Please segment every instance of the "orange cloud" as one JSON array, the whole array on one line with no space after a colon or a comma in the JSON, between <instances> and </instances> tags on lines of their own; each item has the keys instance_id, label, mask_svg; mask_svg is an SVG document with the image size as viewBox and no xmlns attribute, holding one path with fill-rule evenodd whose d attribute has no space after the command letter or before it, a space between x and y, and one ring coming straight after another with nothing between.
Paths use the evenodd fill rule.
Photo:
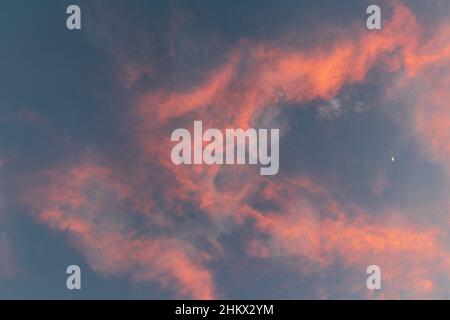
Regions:
<instances>
[{"instance_id":1,"label":"orange cloud","mask_svg":"<svg viewBox=\"0 0 450 320\"><path fill-rule=\"evenodd\" d=\"M249 128L259 111L284 103L300 104L317 99L332 99L346 85L365 81L368 72L380 61L389 72L401 72L404 67L407 77L412 77L428 67L448 59L447 27L442 30L423 47L421 36L421 29L411 11L403 5L396 5L392 19L384 27L383 32L345 31L331 44L300 50L279 48L269 43L256 44L243 41L232 51L231 58L216 70L207 75L201 84L186 91L167 93L153 92L141 98L136 116L141 120L138 137L150 157L156 156L167 171L177 182L167 193L177 195L176 201L194 202L198 208L214 216L226 215L238 223L250 219L256 220L256 231L270 235L271 243L267 246L256 239L250 241L249 252L265 257L282 255L305 258L326 268L341 258L346 265L362 267L373 259L386 267L386 278L395 291L419 296L423 292L431 294L436 287L432 279L433 267L447 275L448 254L439 244L438 230L417 228L413 225L393 225L370 219L371 215L356 207L357 217L352 217L355 207L338 205L324 187L302 178L296 183L283 179L277 183L269 183L246 169L220 169L216 167L175 167L164 157L171 143L161 133L170 128L170 119L176 118L186 123L199 117L211 127L223 128L230 126ZM424 115L418 114L416 125L436 152L445 158L450 150L446 143L450 124L442 115L447 112L443 106L432 112L423 109ZM247 203L250 196L277 204L280 211L270 213L258 211ZM447 101L447 83L443 83L434 97ZM232 181L218 189L216 179L225 176L224 181ZM314 204L314 196L323 200L322 206ZM285 196L296 190L302 191L294 196ZM422 257L422 262L415 261L417 256ZM239 184L239 192L232 191Z\"/></svg>"},{"instance_id":2,"label":"orange cloud","mask_svg":"<svg viewBox=\"0 0 450 320\"><path fill-rule=\"evenodd\" d=\"M251 221L247 254L265 258L293 258L299 272L314 270L307 265L324 268L340 265L364 272L368 264L377 263L382 267L389 291L388 297L403 295L415 297L434 294L440 289L435 272L448 278L449 254L442 245L440 230L434 227L388 221L389 213L369 213L357 205L340 203L331 187L302 176L289 178L282 175L271 180L260 176L250 167L193 166L180 168L170 163L170 132L181 125L190 125L194 119L201 118L207 126L218 128L234 127L249 128L258 114L281 104L300 104L317 99L332 99L344 86L364 82L368 73L380 61L388 71L402 73L405 68L405 80L424 74L438 76L438 71L430 72L431 68L448 67L448 28L443 28L423 47L418 23L408 8L398 4L391 20L384 27L383 32L345 31L331 43L305 49L281 49L270 43L253 43L245 40L231 50L224 64L205 75L202 82L182 89L160 89L143 94L132 112L137 125L132 133L140 150L138 160L119 170L88 163L45 172L46 183L32 186L24 198L39 220L55 230L68 233L74 244L83 252L93 269L111 275L126 273L137 281L155 281L185 297L200 298L216 298L213 272L206 266L209 259L215 258L210 252L193 245L195 239L216 241L210 233L220 233L225 223L235 229ZM444 76L436 84L430 78L420 107L416 107L415 128L436 157L446 162L450 151L448 109L450 77ZM194 219L204 219L208 224L192 231L191 237L181 238L178 217L188 219L193 207L197 214ZM143 218L152 232L166 236L140 235L139 228L127 226L135 218ZM128 87L138 79L139 72L133 66L123 77ZM253 202L265 203L263 210ZM406 221L407 213L399 213ZM432 109L425 108L431 102Z\"/></svg>"},{"instance_id":3,"label":"orange cloud","mask_svg":"<svg viewBox=\"0 0 450 320\"><path fill-rule=\"evenodd\" d=\"M99 272L115 275L129 272L136 281L153 281L175 291L178 296L199 299L211 299L215 297L213 278L210 271L201 264L208 256L203 256L182 241L149 234L139 236L134 229L128 226L132 215L125 205L126 201L139 203L139 199L134 197L135 192L131 189L132 183L124 183L118 175L109 168L87 163L83 165L53 170L39 175L42 184L32 184L24 196L24 200L33 210L39 220L53 229L67 234L75 246L81 249L93 269Z\"/></svg>"},{"instance_id":4,"label":"orange cloud","mask_svg":"<svg viewBox=\"0 0 450 320\"><path fill-rule=\"evenodd\" d=\"M332 99L344 85L363 81L368 71L381 59L390 67L393 67L393 54L409 54L409 61L413 61L410 52L417 48L417 40L413 35L418 28L415 18L405 6L397 5L392 19L386 26L383 32L345 31L331 44L305 49L281 49L270 43L252 43L244 40L233 50L224 64L206 76L203 82L199 85L187 90L165 92L161 90L144 95L140 100L136 116L143 118L145 127L166 123L171 118L178 118L189 114L198 115L215 127L231 125L249 127L258 110L275 106L280 102L295 103L302 103L315 99ZM402 32L407 27L412 35L406 35ZM157 121L149 120L156 117Z\"/></svg>"},{"instance_id":5,"label":"orange cloud","mask_svg":"<svg viewBox=\"0 0 450 320\"><path fill-rule=\"evenodd\" d=\"M424 151L425 157L442 163L446 168L450 168L450 113L448 107L450 103L450 94L448 89L450 85L450 28L447 22L436 28L430 38L421 40L420 46L405 52L404 64L407 72L400 75L394 88L399 96L405 96L413 100L411 109L413 114L412 127ZM417 37L421 37L420 31Z\"/></svg>"},{"instance_id":6,"label":"orange cloud","mask_svg":"<svg viewBox=\"0 0 450 320\"><path fill-rule=\"evenodd\" d=\"M355 290L365 291L365 284L362 280L365 275L365 268L372 264L378 264L382 269L385 298L410 297L432 297L436 290L446 290L439 286L437 275L449 277L450 252L441 244L441 230L432 226L419 227L407 222L405 214L382 213L379 215L369 214L357 206L337 203L328 192L321 192L320 203L312 201L312 197L303 191L288 187L284 182L285 192L279 194L278 204L280 208L273 212L260 212L252 209L249 214L255 222L257 230L266 236L252 239L247 246L247 253L263 258L281 259L295 265L301 273L310 273L319 268L331 272L340 265L350 269L356 276ZM392 218L398 215L397 222ZM309 194L315 189L308 189Z\"/></svg>"}]
</instances>

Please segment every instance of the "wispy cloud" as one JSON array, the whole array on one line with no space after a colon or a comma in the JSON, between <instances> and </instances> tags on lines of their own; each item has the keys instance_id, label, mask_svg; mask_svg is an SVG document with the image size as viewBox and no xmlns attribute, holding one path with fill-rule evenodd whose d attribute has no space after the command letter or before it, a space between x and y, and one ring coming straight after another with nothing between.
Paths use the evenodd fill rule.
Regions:
<instances>
[{"instance_id":1,"label":"wispy cloud","mask_svg":"<svg viewBox=\"0 0 450 320\"><path fill-rule=\"evenodd\" d=\"M308 108L309 102L328 101L313 111L325 118L336 118L344 113L367 110L363 103L343 94L346 88L369 81L377 82L369 72L378 67L397 80L392 92L409 92L410 84L418 81L423 85L417 95L417 104L413 106L414 120L410 129L434 158L448 166L450 147L448 143L450 122L446 106L449 101L449 31L445 24L428 40L421 35L421 26L407 5L395 4L391 19L384 24L383 32L369 32L356 26L341 30L332 42L285 48L269 41L245 39L229 48L222 63L203 73L200 80L187 83L183 87L158 85L136 89L135 84L143 79L158 76L153 65L120 53L118 64L124 89L132 96L129 108L123 110L133 150L130 161L110 159L99 150L97 155L38 172L23 194L23 199L38 220L52 229L66 234L74 246L80 250L95 271L109 275L127 275L136 281L152 281L182 297L211 298L226 296L226 289L218 288L218 265L227 253L220 237L228 232L246 227L246 240L239 244L247 256L276 261L283 265L287 260L299 275L348 267L346 294L364 292L364 282L357 283L353 275L374 262L383 268L386 297L430 297L444 294L449 277L450 250L444 245L448 238L447 225L419 224L409 217L426 214L387 207L378 210L348 200L332 175L326 183L309 172L283 172L272 178L261 177L250 167L193 166L177 167L170 160L170 132L177 126L189 126L194 119L200 119L211 128L247 128L255 125L282 124L287 131L289 126L283 112L290 107ZM389 182L383 175L370 186L378 196Z\"/></svg>"}]
</instances>

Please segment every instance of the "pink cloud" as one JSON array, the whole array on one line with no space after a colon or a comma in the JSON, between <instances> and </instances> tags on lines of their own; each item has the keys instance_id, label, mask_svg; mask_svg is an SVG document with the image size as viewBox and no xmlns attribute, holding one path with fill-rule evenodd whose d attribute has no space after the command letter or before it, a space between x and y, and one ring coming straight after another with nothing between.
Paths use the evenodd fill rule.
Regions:
<instances>
[{"instance_id":1,"label":"pink cloud","mask_svg":"<svg viewBox=\"0 0 450 320\"><path fill-rule=\"evenodd\" d=\"M216 242L225 224L233 229L252 221L245 246L249 255L269 259L291 259L300 273L329 268L338 264L361 271L374 261L382 266L389 291L385 297L409 296L414 297L430 296L442 290L435 272L448 279L449 253L442 243L442 229L431 225L418 225L407 220L408 212L394 212L401 223L389 219L394 215L387 209L380 212L368 212L359 205L340 202L333 187L301 175L294 177L280 176L271 180L260 176L249 167L228 168L216 166L177 167L170 162L172 120L187 125L199 116L209 126L218 128L233 127L247 128L251 126L257 114L265 109L278 107L280 103L300 104L317 99L330 99L336 96L344 86L363 82L372 68L380 62L387 71L400 73L403 81L424 76L427 86L415 109L414 130L436 158L447 164L449 151L448 88L448 31L445 27L423 45L417 20L406 6L396 5L392 19L385 26L384 33L348 30L330 44L304 49L281 49L270 43L255 43L244 41L230 51L227 59L222 65L206 74L201 82L182 90L160 89L140 95L131 111L137 125L132 134L139 149L139 159L120 168L98 165L96 161L65 166L41 173L45 183L32 184L23 197L39 221L55 231L67 233L73 243L84 255L94 270L110 275L128 274L136 281L151 281L176 292L177 296L205 299L217 297L213 270L207 266L210 259L219 259L223 248L211 251L193 243L197 240ZM188 219L193 207L196 212L195 219L204 219L209 225L196 227L187 235L182 232L177 217ZM123 77L128 88L138 79L140 71L132 62ZM143 218L148 228L143 235L136 226L130 225L135 218ZM251 198L274 205L262 211L251 204ZM388 183L381 177L372 187L377 193ZM438 82L433 81L438 73L437 68L444 68ZM152 67L142 65L142 73L149 73Z\"/></svg>"},{"instance_id":2,"label":"pink cloud","mask_svg":"<svg viewBox=\"0 0 450 320\"><path fill-rule=\"evenodd\" d=\"M32 209L38 220L57 231L66 233L75 247L80 249L94 270L110 275L118 275L128 273L137 281L152 281L176 292L176 296L200 299L211 299L215 297L214 281L210 270L201 263L207 258L189 245L180 240L150 234L138 235L137 230L127 226L133 215L126 207L126 200L134 204L132 183L124 184L119 175L109 168L87 163L71 167L52 170L39 175L41 183L33 183L24 195L24 200Z\"/></svg>"}]
</instances>

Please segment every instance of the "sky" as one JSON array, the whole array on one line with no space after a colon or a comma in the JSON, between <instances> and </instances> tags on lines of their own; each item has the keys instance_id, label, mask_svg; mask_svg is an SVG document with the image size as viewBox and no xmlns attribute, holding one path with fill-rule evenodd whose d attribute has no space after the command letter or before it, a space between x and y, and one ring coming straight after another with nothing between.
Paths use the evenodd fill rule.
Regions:
<instances>
[{"instance_id":1,"label":"sky","mask_svg":"<svg viewBox=\"0 0 450 320\"><path fill-rule=\"evenodd\" d=\"M446 0L411 1L255 0L240 1L210 0L140 0L40 1L8 0L1 3L0 23L0 299L450 299L450 2ZM171 134L177 127L192 130L194 120L202 120L204 128L280 129L279 173L269 176L261 176L257 165L175 165L171 160ZM381 6L382 30L366 29L366 8L373 3ZM77 264L82 270L82 290L66 289L66 267ZM73 3L81 8L82 30L68 30L66 8ZM376 264L381 270L382 290L368 290L366 268Z\"/></svg>"}]
</instances>

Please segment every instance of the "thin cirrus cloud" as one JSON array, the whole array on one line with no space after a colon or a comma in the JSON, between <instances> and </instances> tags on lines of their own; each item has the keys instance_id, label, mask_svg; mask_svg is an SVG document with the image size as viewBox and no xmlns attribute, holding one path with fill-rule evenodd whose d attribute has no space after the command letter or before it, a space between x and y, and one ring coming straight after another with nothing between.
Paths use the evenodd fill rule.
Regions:
<instances>
[{"instance_id":1,"label":"thin cirrus cloud","mask_svg":"<svg viewBox=\"0 0 450 320\"><path fill-rule=\"evenodd\" d=\"M384 292L381 298L413 297L442 297L449 282L450 251L446 248L447 224L419 224L410 216L424 214L387 206L377 209L347 201L335 178L331 175L328 183L316 178L314 172L281 172L275 177L260 177L252 167L174 166L170 160L170 131L181 126L190 127L193 120L201 119L208 127L223 128L232 127L251 128L260 114L275 109L282 113L290 107L307 108L312 101L331 101L348 88L372 79L371 71L378 68L392 77L394 87L385 91L386 98L408 92L420 83L416 103L410 106L414 119L407 125L428 158L448 167L448 131L450 120L447 110L450 58L449 30L444 23L431 38L422 37L422 25L406 5L397 2L382 32L369 32L358 27L339 30L339 36L330 43L317 42L310 46L280 47L270 41L241 40L228 49L223 63L204 72L198 80L182 88L161 85L133 91L143 79L155 77L153 66L120 59L118 69L125 72L118 77L124 82L124 89L133 92L129 108L122 110L132 124L128 126L134 153L127 163L108 158L99 149L78 161L66 161L64 165L37 173L31 179L21 198L40 223L67 236L71 245L80 251L93 270L101 274L127 277L137 282L151 282L179 297L206 299L227 297L228 288L221 286L222 263L229 252L222 235L238 230L245 230L246 236L239 245L246 258L276 261L280 265L289 264L294 277L333 271L335 267L343 270L345 287L330 295L366 297L364 276L366 267L374 263L382 266ZM383 190L390 183L383 177ZM328 286L318 280L317 286Z\"/></svg>"}]
</instances>

